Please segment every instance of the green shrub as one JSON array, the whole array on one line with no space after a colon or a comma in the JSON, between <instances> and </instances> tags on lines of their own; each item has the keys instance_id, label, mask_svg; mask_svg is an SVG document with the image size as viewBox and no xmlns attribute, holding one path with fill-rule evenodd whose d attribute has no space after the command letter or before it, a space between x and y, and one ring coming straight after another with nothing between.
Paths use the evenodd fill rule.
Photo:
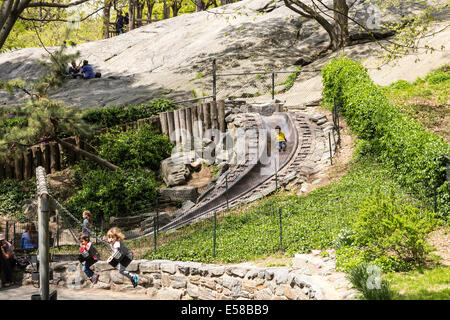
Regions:
<instances>
[{"instance_id":1,"label":"green shrub","mask_svg":"<svg viewBox=\"0 0 450 320\"><path fill-rule=\"evenodd\" d=\"M27 220L27 217L25 217L22 208L23 201L34 197L36 191L36 187L35 180L31 179L22 181L18 181L14 179L7 179L0 182L0 214L14 216L18 221L23 222Z\"/></svg>"},{"instance_id":2,"label":"green shrub","mask_svg":"<svg viewBox=\"0 0 450 320\"><path fill-rule=\"evenodd\" d=\"M136 121L136 120L153 116L165 111L176 109L178 107L171 100L160 98L147 103L135 106L127 106L123 105L119 106L112 106L99 109L94 109L86 111L83 116L83 119L92 124L97 124L103 127L111 127L129 122Z\"/></svg>"},{"instance_id":3,"label":"green shrub","mask_svg":"<svg viewBox=\"0 0 450 320\"><path fill-rule=\"evenodd\" d=\"M139 168L143 167L155 170L159 169L161 161L170 156L173 146L169 139L166 135L160 134L152 130L151 125L143 125L141 127L124 132L120 129L114 129L97 137L99 143L98 152L101 157L122 168Z\"/></svg>"},{"instance_id":4,"label":"green shrub","mask_svg":"<svg viewBox=\"0 0 450 320\"><path fill-rule=\"evenodd\" d=\"M394 297L394 293L390 288L389 284L386 280L381 278L381 274L379 269L375 266L371 265L367 263L363 263L352 268L348 275L348 277L353 286L360 291L365 299L370 300L390 300Z\"/></svg>"},{"instance_id":5,"label":"green shrub","mask_svg":"<svg viewBox=\"0 0 450 320\"><path fill-rule=\"evenodd\" d=\"M73 197L66 202L66 206L70 212L81 215L84 210L90 210L92 214L92 218L95 223L100 223L102 216L107 222L110 217L127 216L133 215L144 208L152 207L156 202L157 193L155 180L152 172L140 170L123 170L119 169L114 171L103 169L96 169L83 172L83 167L78 167L73 174L78 176L81 183L81 187Z\"/></svg>"},{"instance_id":6,"label":"green shrub","mask_svg":"<svg viewBox=\"0 0 450 320\"><path fill-rule=\"evenodd\" d=\"M442 72L444 71L437 70L427 75L424 79L428 82L433 84L437 84L448 81L450 80L450 71Z\"/></svg>"},{"instance_id":7,"label":"green shrub","mask_svg":"<svg viewBox=\"0 0 450 320\"><path fill-rule=\"evenodd\" d=\"M412 85L411 83L405 80L399 80L394 82L389 85L389 88L394 89L406 89L411 87Z\"/></svg>"},{"instance_id":8,"label":"green shrub","mask_svg":"<svg viewBox=\"0 0 450 320\"><path fill-rule=\"evenodd\" d=\"M351 232L347 231L347 235L338 240L343 244L337 252L337 267L341 270L347 271L363 262L370 262L380 267L384 272L397 271L405 271L425 264L427 255L431 250L426 240L428 235L437 225L436 220L432 214L428 212L398 201L392 195L388 196L381 192L370 196L362 202L352 226Z\"/></svg>"},{"instance_id":9,"label":"green shrub","mask_svg":"<svg viewBox=\"0 0 450 320\"><path fill-rule=\"evenodd\" d=\"M389 255L390 253L406 263L411 263L415 265L421 265L425 262L426 256L430 251L426 241L426 237L436 226L436 221L433 215L427 212L405 204L400 205L392 196L386 196L382 191L378 194L374 194L363 202L353 226L354 235L352 235L355 245L366 248L364 249L377 257Z\"/></svg>"},{"instance_id":10,"label":"green shrub","mask_svg":"<svg viewBox=\"0 0 450 320\"><path fill-rule=\"evenodd\" d=\"M434 187L437 186L438 211L445 220L450 212L450 194L445 181L445 170L443 154L450 154L450 147L445 140L432 133L425 130L418 122L403 114L398 107L391 104L383 94L381 89L372 82L366 71L361 64L346 58L332 59L323 69L322 75L324 87L323 94L323 100L326 105L331 108L336 100L340 101L348 124L357 137L366 141L365 151L369 150L378 157L378 160L389 168L397 180L411 192L426 201L429 207L433 206ZM369 143L371 148L366 148Z\"/></svg>"}]
</instances>

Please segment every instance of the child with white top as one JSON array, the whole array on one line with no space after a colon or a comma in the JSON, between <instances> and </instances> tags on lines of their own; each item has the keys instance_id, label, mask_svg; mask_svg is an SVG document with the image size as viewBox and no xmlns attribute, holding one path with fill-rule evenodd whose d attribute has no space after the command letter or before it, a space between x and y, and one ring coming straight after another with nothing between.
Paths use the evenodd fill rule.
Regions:
<instances>
[{"instance_id":1,"label":"child with white top","mask_svg":"<svg viewBox=\"0 0 450 320\"><path fill-rule=\"evenodd\" d=\"M131 256L131 252L122 242L125 238L118 228L115 227L110 229L107 233L106 238L107 242L110 244L113 254L119 250L125 255ZM119 263L119 272L128 278L129 278L134 288L136 288L138 281L138 276L133 274L126 270L126 267Z\"/></svg>"}]
</instances>

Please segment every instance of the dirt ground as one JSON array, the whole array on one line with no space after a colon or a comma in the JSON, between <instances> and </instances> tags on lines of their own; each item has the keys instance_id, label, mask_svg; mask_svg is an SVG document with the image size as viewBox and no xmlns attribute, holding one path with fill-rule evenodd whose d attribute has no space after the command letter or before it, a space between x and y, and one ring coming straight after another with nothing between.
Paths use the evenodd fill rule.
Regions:
<instances>
[{"instance_id":1,"label":"dirt ground","mask_svg":"<svg viewBox=\"0 0 450 320\"><path fill-rule=\"evenodd\" d=\"M442 227L437 230L431 233L429 239L429 244L437 249L431 253L440 256L439 264L447 266L450 266L450 227Z\"/></svg>"}]
</instances>

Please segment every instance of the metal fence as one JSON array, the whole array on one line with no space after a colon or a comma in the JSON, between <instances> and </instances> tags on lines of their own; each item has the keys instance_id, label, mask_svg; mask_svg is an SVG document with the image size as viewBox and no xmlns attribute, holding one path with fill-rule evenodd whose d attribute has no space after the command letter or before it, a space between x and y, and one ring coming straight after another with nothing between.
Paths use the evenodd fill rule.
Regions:
<instances>
[{"instance_id":1,"label":"metal fence","mask_svg":"<svg viewBox=\"0 0 450 320\"><path fill-rule=\"evenodd\" d=\"M200 73L201 77L210 79L201 90L202 97L194 89L190 89L196 98L174 101L178 104L186 104L211 99L213 102L221 99L227 99L234 100L238 99L261 100L273 99L281 97L291 89L297 77L302 74L309 74L313 75L321 72L321 70L301 70L299 67L294 70L256 70L252 68L249 70L234 70L227 67L225 63L221 66L216 59L211 59L211 66L204 73ZM302 91L303 96L307 97L310 93L308 81L303 84L306 89ZM226 67L227 72L220 72L218 71ZM310 97L313 100L317 97Z\"/></svg>"}]
</instances>

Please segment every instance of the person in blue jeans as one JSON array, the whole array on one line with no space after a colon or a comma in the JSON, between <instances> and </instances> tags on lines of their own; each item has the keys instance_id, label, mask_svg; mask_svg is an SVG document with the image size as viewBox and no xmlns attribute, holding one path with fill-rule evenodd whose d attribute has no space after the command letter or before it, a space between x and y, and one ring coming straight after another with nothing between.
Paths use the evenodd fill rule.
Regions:
<instances>
[{"instance_id":1,"label":"person in blue jeans","mask_svg":"<svg viewBox=\"0 0 450 320\"><path fill-rule=\"evenodd\" d=\"M83 65L81 69L80 68L80 73L76 74L76 76L80 76L84 78L82 79L90 79L95 78L95 73L93 67L89 64L87 60L83 60Z\"/></svg>"},{"instance_id":2,"label":"person in blue jeans","mask_svg":"<svg viewBox=\"0 0 450 320\"><path fill-rule=\"evenodd\" d=\"M96 263L98 259L98 258L97 254L94 254L91 259L86 260L84 266L83 265L83 270L92 283L95 284L97 283L99 276L100 275L96 274L90 269L92 265ZM83 233L80 237L80 252L82 253L85 251L90 251L93 246L88 235L84 234Z\"/></svg>"},{"instance_id":3,"label":"person in blue jeans","mask_svg":"<svg viewBox=\"0 0 450 320\"><path fill-rule=\"evenodd\" d=\"M35 224L31 222L31 223L27 224L25 232L22 234L21 241L21 249L37 249L38 247L38 234L36 230Z\"/></svg>"}]
</instances>

